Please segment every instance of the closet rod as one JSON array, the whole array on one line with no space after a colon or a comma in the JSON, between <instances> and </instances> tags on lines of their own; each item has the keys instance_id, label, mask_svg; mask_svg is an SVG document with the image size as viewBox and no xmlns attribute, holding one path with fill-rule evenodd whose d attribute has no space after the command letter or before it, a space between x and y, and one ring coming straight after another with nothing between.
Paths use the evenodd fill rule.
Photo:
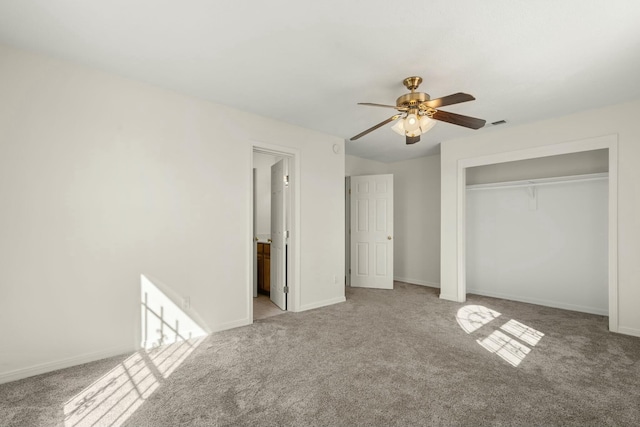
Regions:
<instances>
[{"instance_id":1,"label":"closet rod","mask_svg":"<svg viewBox=\"0 0 640 427\"><path fill-rule=\"evenodd\" d=\"M526 180L514 181L495 183L481 184L467 185L466 190L487 190L496 189L515 188L536 186L553 185L571 182L583 182L599 180L603 180L608 178L608 172L600 173L581 175L577 175L561 177L545 178Z\"/></svg>"}]
</instances>

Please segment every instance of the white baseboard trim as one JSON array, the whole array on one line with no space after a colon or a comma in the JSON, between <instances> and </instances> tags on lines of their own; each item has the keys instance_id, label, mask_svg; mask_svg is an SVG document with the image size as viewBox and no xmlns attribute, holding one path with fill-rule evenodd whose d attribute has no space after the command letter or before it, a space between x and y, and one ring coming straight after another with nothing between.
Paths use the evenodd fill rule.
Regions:
<instances>
[{"instance_id":1,"label":"white baseboard trim","mask_svg":"<svg viewBox=\"0 0 640 427\"><path fill-rule=\"evenodd\" d=\"M181 338L185 338L176 340L174 336L172 341L168 339L164 340L162 346L171 345L178 342L182 342L185 340L189 340L204 337L210 334L200 329L193 330L186 330L181 332ZM152 349L158 347L159 343L154 340L147 342L143 340L141 343L141 349Z\"/></svg>"},{"instance_id":2,"label":"white baseboard trim","mask_svg":"<svg viewBox=\"0 0 640 427\"><path fill-rule=\"evenodd\" d=\"M638 337L640 337L640 329L631 328L627 327L620 327L619 325L617 333Z\"/></svg>"},{"instance_id":3,"label":"white baseboard trim","mask_svg":"<svg viewBox=\"0 0 640 427\"><path fill-rule=\"evenodd\" d=\"M30 377L95 361L127 353L132 353L140 349L133 346L123 346L79 355L55 361L43 363L6 372L0 372L0 384L11 382ZM253 323L247 318L221 324L213 328L212 332L217 332L248 325ZM207 335L206 333L200 336Z\"/></svg>"},{"instance_id":4,"label":"white baseboard trim","mask_svg":"<svg viewBox=\"0 0 640 427\"><path fill-rule=\"evenodd\" d=\"M238 320L237 320L225 323L215 326L212 328L212 332L219 332L235 328L249 325L253 323L252 319L246 318Z\"/></svg>"},{"instance_id":5,"label":"white baseboard trim","mask_svg":"<svg viewBox=\"0 0 640 427\"><path fill-rule=\"evenodd\" d=\"M39 364L6 372L0 373L0 384L15 381L33 376L42 374L62 369L107 358L137 351L133 346L123 346L84 354L54 361Z\"/></svg>"},{"instance_id":6,"label":"white baseboard trim","mask_svg":"<svg viewBox=\"0 0 640 427\"><path fill-rule=\"evenodd\" d=\"M467 293L491 297L515 301L539 305L562 309L587 313L605 316L608 316L608 310L605 310L597 308L571 304L549 300L540 299L536 298L524 297L496 292L473 289L467 289Z\"/></svg>"},{"instance_id":7,"label":"white baseboard trim","mask_svg":"<svg viewBox=\"0 0 640 427\"><path fill-rule=\"evenodd\" d=\"M454 302L461 303L465 301L459 301L457 295L454 294L452 295L445 294L441 293L439 297L441 299Z\"/></svg>"},{"instance_id":8,"label":"white baseboard trim","mask_svg":"<svg viewBox=\"0 0 640 427\"><path fill-rule=\"evenodd\" d=\"M394 277L394 281L397 281L412 284L429 287L436 288L440 288L440 283L432 282L419 279L408 278L404 277Z\"/></svg>"},{"instance_id":9,"label":"white baseboard trim","mask_svg":"<svg viewBox=\"0 0 640 427\"><path fill-rule=\"evenodd\" d=\"M347 301L345 300L347 299L344 296L313 303L302 305L298 311L300 312L309 310L323 307L343 302Z\"/></svg>"}]
</instances>

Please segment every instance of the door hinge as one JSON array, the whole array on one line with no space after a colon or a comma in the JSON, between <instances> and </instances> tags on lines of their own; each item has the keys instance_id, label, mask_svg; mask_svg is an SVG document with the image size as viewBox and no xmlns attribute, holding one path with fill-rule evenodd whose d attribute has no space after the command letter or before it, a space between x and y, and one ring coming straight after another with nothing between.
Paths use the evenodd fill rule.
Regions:
<instances>
[{"instance_id":1,"label":"door hinge","mask_svg":"<svg viewBox=\"0 0 640 427\"><path fill-rule=\"evenodd\" d=\"M285 234L285 238L289 238L290 234L289 230L286 230Z\"/></svg>"},{"instance_id":2,"label":"door hinge","mask_svg":"<svg viewBox=\"0 0 640 427\"><path fill-rule=\"evenodd\" d=\"M349 269L349 274L351 274L351 269Z\"/></svg>"},{"instance_id":3,"label":"door hinge","mask_svg":"<svg viewBox=\"0 0 640 427\"><path fill-rule=\"evenodd\" d=\"M351 195L351 189L349 189L349 195Z\"/></svg>"},{"instance_id":4,"label":"door hinge","mask_svg":"<svg viewBox=\"0 0 640 427\"><path fill-rule=\"evenodd\" d=\"M287 285L288 286L284 286L284 291L285 295L287 293L289 293L289 286Z\"/></svg>"},{"instance_id":5,"label":"door hinge","mask_svg":"<svg viewBox=\"0 0 640 427\"><path fill-rule=\"evenodd\" d=\"M284 181L285 185L288 185L289 183L289 175L285 175L284 177Z\"/></svg>"}]
</instances>

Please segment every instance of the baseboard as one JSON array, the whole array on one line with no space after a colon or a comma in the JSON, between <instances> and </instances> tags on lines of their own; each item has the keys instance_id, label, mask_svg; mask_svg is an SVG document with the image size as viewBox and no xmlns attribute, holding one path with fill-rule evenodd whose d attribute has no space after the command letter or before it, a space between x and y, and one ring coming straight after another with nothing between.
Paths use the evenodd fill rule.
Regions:
<instances>
[{"instance_id":1,"label":"baseboard","mask_svg":"<svg viewBox=\"0 0 640 427\"><path fill-rule=\"evenodd\" d=\"M347 301L345 300L347 299L344 296L313 303L302 305L298 311L300 311L300 312L309 310L323 307L343 302Z\"/></svg>"},{"instance_id":2,"label":"baseboard","mask_svg":"<svg viewBox=\"0 0 640 427\"><path fill-rule=\"evenodd\" d=\"M137 349L132 346L123 346L80 355L55 361L38 364L28 367L2 373L0 373L0 384L14 381L54 371L103 359L128 353L134 353Z\"/></svg>"},{"instance_id":3,"label":"baseboard","mask_svg":"<svg viewBox=\"0 0 640 427\"><path fill-rule=\"evenodd\" d=\"M627 327L618 327L618 329L617 333L638 337L640 337L640 329L631 328Z\"/></svg>"},{"instance_id":4,"label":"baseboard","mask_svg":"<svg viewBox=\"0 0 640 427\"><path fill-rule=\"evenodd\" d=\"M439 298L445 300L460 303L465 302L463 301L459 301L457 295L453 294L454 295L443 294L442 292L439 296Z\"/></svg>"},{"instance_id":5,"label":"baseboard","mask_svg":"<svg viewBox=\"0 0 640 427\"><path fill-rule=\"evenodd\" d=\"M80 355L55 361L43 363L11 371L0 373L0 384L14 381L54 371L103 359L128 353L133 353L139 349L132 346L118 347ZM248 325L252 323L248 318L221 324L213 328L212 332L217 332Z\"/></svg>"},{"instance_id":6,"label":"baseboard","mask_svg":"<svg viewBox=\"0 0 640 427\"><path fill-rule=\"evenodd\" d=\"M245 319L242 319L225 323L215 326L212 328L212 332L219 332L235 328L249 325L253 323L252 319L247 318L243 318Z\"/></svg>"},{"instance_id":7,"label":"baseboard","mask_svg":"<svg viewBox=\"0 0 640 427\"><path fill-rule=\"evenodd\" d=\"M201 329L197 329L193 330L187 330L181 331L180 336L181 339L175 340L176 337L173 337L174 341L167 339L163 341L162 346L174 344L174 343L197 338L209 335L210 334ZM156 347L160 344L156 340L152 340L147 343L144 339L141 343L141 348L146 349L151 349Z\"/></svg>"},{"instance_id":8,"label":"baseboard","mask_svg":"<svg viewBox=\"0 0 640 427\"><path fill-rule=\"evenodd\" d=\"M440 283L438 283L417 279L402 277L394 277L394 281L397 281L412 284L429 287L436 288L440 288Z\"/></svg>"},{"instance_id":9,"label":"baseboard","mask_svg":"<svg viewBox=\"0 0 640 427\"><path fill-rule=\"evenodd\" d=\"M482 291L475 289L467 289L467 293L515 301L539 305L562 309L587 313L605 316L608 316L608 310L604 310L593 307L589 307L571 304L548 300L534 298L522 297L514 295L486 291Z\"/></svg>"}]
</instances>

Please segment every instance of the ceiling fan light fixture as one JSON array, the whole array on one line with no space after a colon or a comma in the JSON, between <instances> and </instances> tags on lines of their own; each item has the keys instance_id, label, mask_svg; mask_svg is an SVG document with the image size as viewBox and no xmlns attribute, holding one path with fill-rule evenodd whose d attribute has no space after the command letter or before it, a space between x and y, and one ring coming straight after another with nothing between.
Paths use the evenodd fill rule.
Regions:
<instances>
[{"instance_id":1,"label":"ceiling fan light fixture","mask_svg":"<svg viewBox=\"0 0 640 427\"><path fill-rule=\"evenodd\" d=\"M404 120L404 127L407 132L413 132L420 129L420 121L417 115L412 113L413 114L408 114L406 118Z\"/></svg>"},{"instance_id":2,"label":"ceiling fan light fixture","mask_svg":"<svg viewBox=\"0 0 640 427\"><path fill-rule=\"evenodd\" d=\"M426 115L425 115L420 118L420 122L419 126L420 126L421 133L425 133L435 126L436 122L436 120L432 119Z\"/></svg>"},{"instance_id":3,"label":"ceiling fan light fixture","mask_svg":"<svg viewBox=\"0 0 640 427\"><path fill-rule=\"evenodd\" d=\"M391 129L398 134L405 137L406 133L404 126L404 119L400 119L399 121L398 119L394 125Z\"/></svg>"},{"instance_id":4,"label":"ceiling fan light fixture","mask_svg":"<svg viewBox=\"0 0 640 427\"><path fill-rule=\"evenodd\" d=\"M416 137L430 130L436 123L436 121L427 116L418 116L414 114L409 114L407 117L396 121L394 125L391 129L398 134L402 136Z\"/></svg>"}]
</instances>

